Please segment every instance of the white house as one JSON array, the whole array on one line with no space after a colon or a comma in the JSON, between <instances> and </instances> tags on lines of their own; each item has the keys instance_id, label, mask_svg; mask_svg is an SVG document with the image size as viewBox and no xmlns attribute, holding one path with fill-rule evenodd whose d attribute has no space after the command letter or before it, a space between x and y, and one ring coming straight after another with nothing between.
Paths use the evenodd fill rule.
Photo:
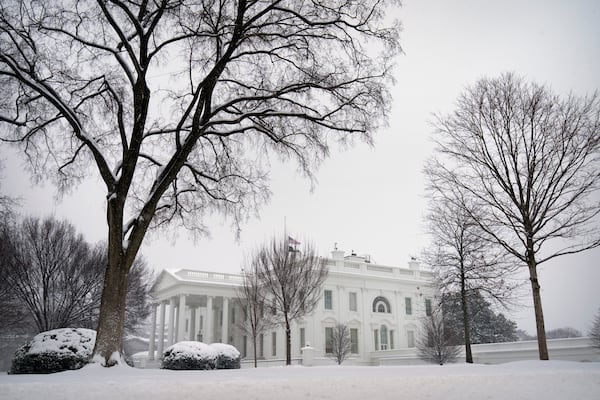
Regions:
<instances>
[{"instance_id":1,"label":"white house","mask_svg":"<svg viewBox=\"0 0 600 400\"><path fill-rule=\"evenodd\" d=\"M431 272L421 269L417 261L411 258L406 268L385 266L370 261L369 257L353 255L344 256L344 251L335 250L324 260L329 272L322 288L322 299L313 313L292 324L292 358L298 360L301 356L301 348L309 345L314 349L316 362L328 362L329 338L336 323L345 323L350 329L352 344L352 353L348 361L355 364L370 364L373 353L394 350L409 349L415 346L421 317L430 312L434 293ZM229 343L237 347L246 359L252 358L252 341L239 327L242 316L242 306L237 299L237 289L243 280L240 275L182 269L175 271L164 270L159 276L151 292L155 302L153 309L149 356L150 362L163 353L164 347L176 342L186 340L196 340L208 343L217 342ZM285 336L283 327L277 327L260 334L257 352L263 363L279 362L285 358Z\"/></svg>"}]
</instances>

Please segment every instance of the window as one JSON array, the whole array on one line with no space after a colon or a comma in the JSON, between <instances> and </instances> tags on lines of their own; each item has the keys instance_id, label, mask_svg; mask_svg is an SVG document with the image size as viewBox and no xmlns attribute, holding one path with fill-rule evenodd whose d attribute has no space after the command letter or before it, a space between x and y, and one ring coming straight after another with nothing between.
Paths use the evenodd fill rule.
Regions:
<instances>
[{"instance_id":1,"label":"window","mask_svg":"<svg viewBox=\"0 0 600 400\"><path fill-rule=\"evenodd\" d=\"M277 340L277 336L276 332L272 332L272 356L276 356Z\"/></svg>"},{"instance_id":2,"label":"window","mask_svg":"<svg viewBox=\"0 0 600 400\"><path fill-rule=\"evenodd\" d=\"M324 306L325 310L331 310L333 309L332 304L332 291L330 290L325 290L324 293Z\"/></svg>"},{"instance_id":3,"label":"window","mask_svg":"<svg viewBox=\"0 0 600 400\"><path fill-rule=\"evenodd\" d=\"M408 332L407 330L407 347L412 348L416 347L415 346L414 331L409 330Z\"/></svg>"},{"instance_id":4,"label":"window","mask_svg":"<svg viewBox=\"0 0 600 400\"><path fill-rule=\"evenodd\" d=\"M382 325L380 329L381 343L381 350L387 350L388 348L388 331L386 326L384 325Z\"/></svg>"},{"instance_id":5,"label":"window","mask_svg":"<svg viewBox=\"0 0 600 400\"><path fill-rule=\"evenodd\" d=\"M325 354L329 354L333 353L333 328L331 327L326 327L325 330Z\"/></svg>"},{"instance_id":6,"label":"window","mask_svg":"<svg viewBox=\"0 0 600 400\"><path fill-rule=\"evenodd\" d=\"M410 297L406 297L405 300L405 305L406 315L412 315L412 300Z\"/></svg>"},{"instance_id":7,"label":"window","mask_svg":"<svg viewBox=\"0 0 600 400\"><path fill-rule=\"evenodd\" d=\"M349 295L349 310L352 311L357 311L357 294L354 292L350 292Z\"/></svg>"},{"instance_id":8,"label":"window","mask_svg":"<svg viewBox=\"0 0 600 400\"><path fill-rule=\"evenodd\" d=\"M264 336L265 335L261 334L259 336L259 353L258 357L263 358L264 356Z\"/></svg>"},{"instance_id":9,"label":"window","mask_svg":"<svg viewBox=\"0 0 600 400\"><path fill-rule=\"evenodd\" d=\"M236 308L234 307L232 308L231 309L231 323L234 324L235 324L235 312Z\"/></svg>"},{"instance_id":10,"label":"window","mask_svg":"<svg viewBox=\"0 0 600 400\"><path fill-rule=\"evenodd\" d=\"M350 328L351 348L351 353L353 354L357 354L359 353L358 348L358 329L356 328Z\"/></svg>"},{"instance_id":11,"label":"window","mask_svg":"<svg viewBox=\"0 0 600 400\"><path fill-rule=\"evenodd\" d=\"M243 345L242 358L246 358L247 356L247 336L243 336L242 338L243 342Z\"/></svg>"},{"instance_id":12,"label":"window","mask_svg":"<svg viewBox=\"0 0 600 400\"><path fill-rule=\"evenodd\" d=\"M305 328L300 328L300 349L306 347L305 340Z\"/></svg>"},{"instance_id":13,"label":"window","mask_svg":"<svg viewBox=\"0 0 600 400\"><path fill-rule=\"evenodd\" d=\"M373 312L382 313L391 313L391 309L389 301L384 297L380 296L379 296L374 299L373 304Z\"/></svg>"},{"instance_id":14,"label":"window","mask_svg":"<svg viewBox=\"0 0 600 400\"><path fill-rule=\"evenodd\" d=\"M379 331L380 330L376 329L374 331L374 347L376 351L379 350Z\"/></svg>"},{"instance_id":15,"label":"window","mask_svg":"<svg viewBox=\"0 0 600 400\"><path fill-rule=\"evenodd\" d=\"M432 314L432 304L431 299L425 299L425 306L426 316L431 316Z\"/></svg>"},{"instance_id":16,"label":"window","mask_svg":"<svg viewBox=\"0 0 600 400\"><path fill-rule=\"evenodd\" d=\"M393 350L394 348L394 330L390 330L389 339L390 345L390 349Z\"/></svg>"}]
</instances>

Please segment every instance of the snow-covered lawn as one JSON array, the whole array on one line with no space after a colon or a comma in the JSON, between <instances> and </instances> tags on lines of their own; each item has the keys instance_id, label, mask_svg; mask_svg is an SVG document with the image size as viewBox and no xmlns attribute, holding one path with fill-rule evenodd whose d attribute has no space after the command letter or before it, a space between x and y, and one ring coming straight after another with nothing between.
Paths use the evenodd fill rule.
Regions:
<instances>
[{"instance_id":1,"label":"snow-covered lawn","mask_svg":"<svg viewBox=\"0 0 600 400\"><path fill-rule=\"evenodd\" d=\"M405 399L409 400L430 399L456 400L475 399L498 399L507 400L530 399L557 400L600 399L600 363L582 363L558 361L528 361L496 365L393 366L377 367L280 367L233 370L191 371L145 370L121 366L107 369L96 365L89 365L78 371L70 371L48 375L0 375L0 399L41 399L45 400L122 399L132 400L173 399L179 400L194 399L292 400L297 399Z\"/></svg>"}]
</instances>

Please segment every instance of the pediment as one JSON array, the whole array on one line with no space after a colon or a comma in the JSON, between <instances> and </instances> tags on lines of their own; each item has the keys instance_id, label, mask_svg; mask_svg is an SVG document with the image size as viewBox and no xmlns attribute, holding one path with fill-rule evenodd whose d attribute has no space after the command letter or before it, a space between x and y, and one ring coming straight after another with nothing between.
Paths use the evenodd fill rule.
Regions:
<instances>
[{"instance_id":1,"label":"pediment","mask_svg":"<svg viewBox=\"0 0 600 400\"><path fill-rule=\"evenodd\" d=\"M153 285L150 291L150 295L153 297L157 297L156 294L169 288L170 288L179 283L177 279L169 271L163 270L159 275Z\"/></svg>"}]
</instances>

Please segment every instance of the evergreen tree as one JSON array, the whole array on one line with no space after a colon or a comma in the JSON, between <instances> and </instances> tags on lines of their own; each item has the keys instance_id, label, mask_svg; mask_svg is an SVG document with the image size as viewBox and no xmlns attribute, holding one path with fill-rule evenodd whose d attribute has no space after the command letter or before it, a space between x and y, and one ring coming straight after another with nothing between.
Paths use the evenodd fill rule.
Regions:
<instances>
[{"instance_id":1,"label":"evergreen tree","mask_svg":"<svg viewBox=\"0 0 600 400\"><path fill-rule=\"evenodd\" d=\"M470 331L471 339L473 344L484 343L493 343L515 341L517 340L517 326L515 322L508 319L501 313L495 313L490 304L479 292L475 291L468 297L469 307ZM456 344L464 343L464 329L460 295L457 293L450 293L442 296L442 307L445 322L458 342Z\"/></svg>"}]
</instances>

